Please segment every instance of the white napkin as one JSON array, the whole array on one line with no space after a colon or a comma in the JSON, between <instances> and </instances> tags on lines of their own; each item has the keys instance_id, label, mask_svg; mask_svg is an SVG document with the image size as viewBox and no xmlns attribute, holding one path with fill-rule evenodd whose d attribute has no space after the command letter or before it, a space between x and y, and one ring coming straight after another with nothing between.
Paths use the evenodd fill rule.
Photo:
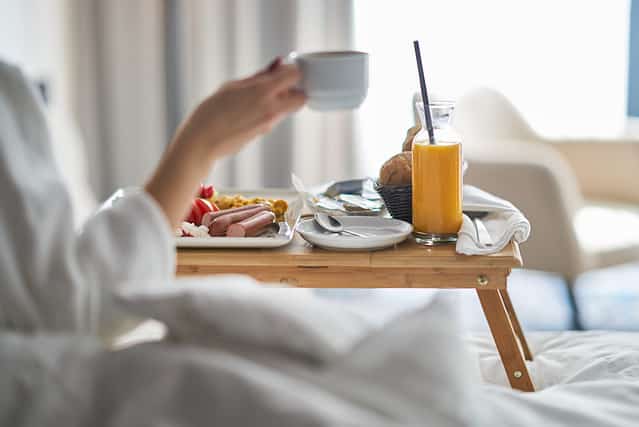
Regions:
<instances>
[{"instance_id":1,"label":"white napkin","mask_svg":"<svg viewBox=\"0 0 639 427\"><path fill-rule=\"evenodd\" d=\"M477 239L477 234L473 222L467 215L463 215L463 223L458 235L456 246L457 253L469 255L483 255L500 252L512 240L521 243L528 239L531 227L529 222L523 214L511 203L470 185L465 185L463 189L463 211L470 211L489 212L486 216L481 219L493 241L493 246L483 246Z\"/></svg>"}]
</instances>

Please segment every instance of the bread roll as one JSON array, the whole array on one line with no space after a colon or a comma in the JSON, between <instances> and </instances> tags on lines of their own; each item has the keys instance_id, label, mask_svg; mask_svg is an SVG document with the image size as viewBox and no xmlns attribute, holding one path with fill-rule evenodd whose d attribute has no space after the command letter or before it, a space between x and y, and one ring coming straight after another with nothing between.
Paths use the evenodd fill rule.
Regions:
<instances>
[{"instance_id":1,"label":"bread roll","mask_svg":"<svg viewBox=\"0 0 639 427\"><path fill-rule=\"evenodd\" d=\"M412 152L408 151L397 154L384 163L380 171L379 183L383 185L408 185L412 183Z\"/></svg>"},{"instance_id":2,"label":"bread roll","mask_svg":"<svg viewBox=\"0 0 639 427\"><path fill-rule=\"evenodd\" d=\"M405 140L403 144L402 149L403 152L412 151L412 145L413 139L417 133L421 130L421 126L420 125L416 125L408 129Z\"/></svg>"}]
</instances>

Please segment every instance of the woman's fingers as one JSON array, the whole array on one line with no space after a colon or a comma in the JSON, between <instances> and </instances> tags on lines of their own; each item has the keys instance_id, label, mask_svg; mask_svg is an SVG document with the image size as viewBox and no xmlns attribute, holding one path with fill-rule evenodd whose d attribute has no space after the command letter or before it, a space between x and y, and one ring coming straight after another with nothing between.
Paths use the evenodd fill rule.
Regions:
<instances>
[{"instance_id":1,"label":"woman's fingers","mask_svg":"<svg viewBox=\"0 0 639 427\"><path fill-rule=\"evenodd\" d=\"M273 72L282 65L282 58L278 56L271 62L265 71L265 73L269 73Z\"/></svg>"},{"instance_id":2,"label":"woman's fingers","mask_svg":"<svg viewBox=\"0 0 639 427\"><path fill-rule=\"evenodd\" d=\"M279 97L279 101L281 110L286 113L296 111L302 107L307 101L307 96L300 90L295 89L291 89L286 93Z\"/></svg>"},{"instance_id":3,"label":"woman's fingers","mask_svg":"<svg viewBox=\"0 0 639 427\"><path fill-rule=\"evenodd\" d=\"M300 109L305 103L307 99L306 95L301 90L291 89L272 99L266 112L263 117L262 123L259 128L258 132L262 134L269 132L279 121L287 115Z\"/></svg>"},{"instance_id":4,"label":"woman's fingers","mask_svg":"<svg viewBox=\"0 0 639 427\"><path fill-rule=\"evenodd\" d=\"M301 79L301 73L298 67L295 65L286 64L288 65L281 65L272 72L265 76L264 75L263 83L266 87L267 92L272 94L293 88Z\"/></svg>"},{"instance_id":5,"label":"woman's fingers","mask_svg":"<svg viewBox=\"0 0 639 427\"><path fill-rule=\"evenodd\" d=\"M279 68L282 63L282 58L278 56L271 61L268 66L258 72L253 76L251 77L258 77L265 76L275 71Z\"/></svg>"},{"instance_id":6,"label":"woman's fingers","mask_svg":"<svg viewBox=\"0 0 639 427\"><path fill-rule=\"evenodd\" d=\"M261 113L257 111L265 122L272 122L281 115L294 110L298 108L304 104L306 97L301 91L294 89L294 85L299 81L301 74L298 68L293 65L281 65L273 72L264 76L254 83L257 85L251 89L251 95L257 92L258 98L254 105L259 106Z\"/></svg>"},{"instance_id":7,"label":"woman's fingers","mask_svg":"<svg viewBox=\"0 0 639 427\"><path fill-rule=\"evenodd\" d=\"M281 66L282 62L282 57L276 57L264 68L260 70L254 74L248 77L234 81L238 84L243 86L249 84L253 83L270 74L277 70Z\"/></svg>"}]
</instances>

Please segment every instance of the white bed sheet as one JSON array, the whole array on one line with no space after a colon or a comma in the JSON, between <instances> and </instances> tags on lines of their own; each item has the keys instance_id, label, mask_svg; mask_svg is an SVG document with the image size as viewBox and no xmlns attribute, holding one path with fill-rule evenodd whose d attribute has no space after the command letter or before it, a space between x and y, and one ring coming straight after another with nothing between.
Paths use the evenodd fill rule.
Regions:
<instances>
[{"instance_id":1,"label":"white bed sheet","mask_svg":"<svg viewBox=\"0 0 639 427\"><path fill-rule=\"evenodd\" d=\"M639 382L639 333L602 331L566 331L564 332L530 332L525 334L535 360L526 363L537 390L542 390L556 385L597 380L627 380ZM487 383L506 386L508 382L492 338L489 334L478 334L470 337L468 341L477 352L483 380Z\"/></svg>"},{"instance_id":2,"label":"white bed sheet","mask_svg":"<svg viewBox=\"0 0 639 427\"><path fill-rule=\"evenodd\" d=\"M508 390L506 377L491 336L485 334L473 336L468 340L477 351L481 374L485 383L478 398L481 403L478 407L481 413L482 425L518 427L531 426L569 426L592 427L615 426L639 426L639 334L601 331L589 332L568 331L556 333L528 333L527 338L535 359L527 364L537 390L537 393L519 393Z\"/></svg>"}]
</instances>

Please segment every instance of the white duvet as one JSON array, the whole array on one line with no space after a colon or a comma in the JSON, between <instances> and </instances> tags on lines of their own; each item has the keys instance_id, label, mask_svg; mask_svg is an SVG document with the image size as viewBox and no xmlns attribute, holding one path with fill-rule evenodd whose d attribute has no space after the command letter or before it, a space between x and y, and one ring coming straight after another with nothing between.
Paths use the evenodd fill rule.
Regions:
<instances>
[{"instance_id":1,"label":"white duvet","mask_svg":"<svg viewBox=\"0 0 639 427\"><path fill-rule=\"evenodd\" d=\"M145 311L154 310L155 316L168 321L168 336L159 342L144 343L110 351L90 337L30 337L2 333L0 337L0 425L97 426L272 426L389 426L394 425L477 426L634 426L639 418L639 350L635 334L607 333L576 333L528 334L536 360L529 365L539 392L519 393L504 385L503 372L490 337L476 337L465 343L460 338L455 315L444 298L398 317L381 327L359 323L361 334L351 327L344 336L340 331L353 323L353 312L335 303L318 303L304 321L297 315L305 310L297 302L311 297L296 295L297 290L265 289L241 280L236 283L242 292L229 291L225 298L200 291L175 299L175 294L141 302ZM210 318L207 311L230 301L236 310L254 307L258 314L238 327L238 318ZM334 349L319 359L306 357L306 353L328 346ZM232 282L217 279L204 282L207 286L231 289ZM322 336L308 329L333 327L333 335ZM169 299L175 304L172 311L163 303ZM283 327L271 329L275 321Z\"/></svg>"}]
</instances>

